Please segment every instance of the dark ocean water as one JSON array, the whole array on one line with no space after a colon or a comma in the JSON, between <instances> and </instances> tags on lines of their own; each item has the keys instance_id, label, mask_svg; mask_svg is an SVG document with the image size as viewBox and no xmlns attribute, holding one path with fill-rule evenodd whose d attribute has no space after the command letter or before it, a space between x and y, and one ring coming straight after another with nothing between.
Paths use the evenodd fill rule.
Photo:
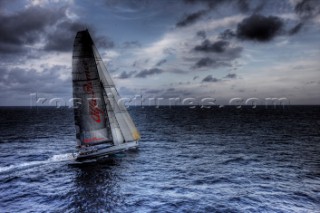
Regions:
<instances>
[{"instance_id":1,"label":"dark ocean water","mask_svg":"<svg viewBox=\"0 0 320 213\"><path fill-rule=\"evenodd\" d=\"M75 139L72 109L41 108L37 110L28 108L0 108L0 212L320 212L320 108L316 106L289 106L284 108L259 107L255 109L230 107L226 108L192 109L185 107L170 108L166 107L128 108L142 135L139 150L116 155L105 163L77 167L69 165L71 153L75 151Z\"/></svg>"}]
</instances>

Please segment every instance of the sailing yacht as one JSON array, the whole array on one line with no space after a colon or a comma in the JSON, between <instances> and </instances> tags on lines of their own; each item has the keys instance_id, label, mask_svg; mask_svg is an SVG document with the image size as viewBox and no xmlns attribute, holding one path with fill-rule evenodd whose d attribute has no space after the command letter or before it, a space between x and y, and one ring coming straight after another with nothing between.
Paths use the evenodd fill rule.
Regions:
<instances>
[{"instance_id":1,"label":"sailing yacht","mask_svg":"<svg viewBox=\"0 0 320 213\"><path fill-rule=\"evenodd\" d=\"M90 35L88 30L77 32L74 42L73 52L72 67L74 118L75 123L78 152L76 155L76 161L95 161L106 157L110 154L121 152L125 150L137 147L140 135L130 115L121 100L114 83L104 64L102 59Z\"/></svg>"}]
</instances>

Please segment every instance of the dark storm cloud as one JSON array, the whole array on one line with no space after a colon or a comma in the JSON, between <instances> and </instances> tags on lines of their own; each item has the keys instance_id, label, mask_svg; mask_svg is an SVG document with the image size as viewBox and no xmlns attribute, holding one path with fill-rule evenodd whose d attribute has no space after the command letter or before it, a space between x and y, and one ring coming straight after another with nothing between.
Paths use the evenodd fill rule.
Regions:
<instances>
[{"instance_id":1,"label":"dark storm cloud","mask_svg":"<svg viewBox=\"0 0 320 213\"><path fill-rule=\"evenodd\" d=\"M242 47L238 46L232 46L231 47L230 42L223 40L219 40L214 42L208 41L210 40L206 40L201 43L201 44L194 47L193 50L197 52L208 54L212 54L211 53L215 54L215 58L223 60L230 61L235 59L239 57L243 49Z\"/></svg>"},{"instance_id":2,"label":"dark storm cloud","mask_svg":"<svg viewBox=\"0 0 320 213\"><path fill-rule=\"evenodd\" d=\"M219 36L219 38L225 40L229 40L237 36L236 35L231 29L226 29L226 30L222 32Z\"/></svg>"},{"instance_id":3,"label":"dark storm cloud","mask_svg":"<svg viewBox=\"0 0 320 213\"><path fill-rule=\"evenodd\" d=\"M307 19L312 18L319 14L320 14L320 4L319 0L303 0L299 2L298 2L295 7L295 12L303 19Z\"/></svg>"},{"instance_id":4,"label":"dark storm cloud","mask_svg":"<svg viewBox=\"0 0 320 213\"><path fill-rule=\"evenodd\" d=\"M318 0L303 0L299 2L298 2L295 7L294 9L296 13L299 17L300 18L300 22L297 24L291 29L288 32L289 35L293 35L299 32L305 24L306 22L320 14L320 5Z\"/></svg>"},{"instance_id":5,"label":"dark storm cloud","mask_svg":"<svg viewBox=\"0 0 320 213\"><path fill-rule=\"evenodd\" d=\"M147 69L140 71L137 75L136 73L135 77L142 78L146 78L148 76L159 74L163 73L163 70L158 68L153 68L151 69Z\"/></svg>"},{"instance_id":6,"label":"dark storm cloud","mask_svg":"<svg viewBox=\"0 0 320 213\"><path fill-rule=\"evenodd\" d=\"M237 31L237 37L244 40L252 40L256 41L265 42L272 40L275 36L279 34L283 26L283 22L280 18L273 16L266 17L262 15L261 15L254 14L249 17L245 18L243 21L238 24Z\"/></svg>"},{"instance_id":7,"label":"dark storm cloud","mask_svg":"<svg viewBox=\"0 0 320 213\"><path fill-rule=\"evenodd\" d=\"M165 59L163 59L159 61L156 65L156 66L160 66L166 63L168 61Z\"/></svg>"},{"instance_id":8,"label":"dark storm cloud","mask_svg":"<svg viewBox=\"0 0 320 213\"><path fill-rule=\"evenodd\" d=\"M304 25L305 21L303 20L295 25L295 26L288 30L284 30L284 24L283 20L278 17L274 16L265 17L265 16L255 14L249 17L248 17L238 24L236 32L230 29L227 29L220 34L218 38L225 40L229 40L233 38L237 38L243 40L252 40L260 42L267 42L272 40L273 38L282 33L289 35L293 35L297 33L301 30Z\"/></svg>"},{"instance_id":9,"label":"dark storm cloud","mask_svg":"<svg viewBox=\"0 0 320 213\"><path fill-rule=\"evenodd\" d=\"M124 71L116 78L121 79L127 79L132 77L136 72L137 71L133 71L129 72Z\"/></svg>"},{"instance_id":10,"label":"dark storm cloud","mask_svg":"<svg viewBox=\"0 0 320 213\"><path fill-rule=\"evenodd\" d=\"M227 62L219 61L216 60L208 57L204 57L204 58L199 59L193 67L195 69L207 67L216 68L222 66L228 66L229 64Z\"/></svg>"},{"instance_id":11,"label":"dark storm cloud","mask_svg":"<svg viewBox=\"0 0 320 213\"><path fill-rule=\"evenodd\" d=\"M16 0L0 0L0 12L3 12L1 10L6 6L8 6L10 4L15 3L18 1Z\"/></svg>"},{"instance_id":12,"label":"dark storm cloud","mask_svg":"<svg viewBox=\"0 0 320 213\"><path fill-rule=\"evenodd\" d=\"M189 71L178 69L179 68L176 68L168 70L169 72L177 74L187 74L188 72Z\"/></svg>"},{"instance_id":13,"label":"dark storm cloud","mask_svg":"<svg viewBox=\"0 0 320 213\"><path fill-rule=\"evenodd\" d=\"M38 72L33 69L26 69L28 70L18 68L8 69L2 69L1 72L0 84L0 88L2 92L9 91L14 92L19 94L24 93L29 93L36 92L52 94L63 94L71 88L71 81L69 78L65 80L61 80L59 77L59 72L70 72L71 68L65 66L55 65L56 66L45 68L41 71L43 72Z\"/></svg>"},{"instance_id":14,"label":"dark storm cloud","mask_svg":"<svg viewBox=\"0 0 320 213\"><path fill-rule=\"evenodd\" d=\"M217 64L215 63L217 62L212 59L208 57L204 57L206 58L200 58L202 59L198 60L194 67L195 68L208 67L214 65L212 64Z\"/></svg>"},{"instance_id":15,"label":"dark storm cloud","mask_svg":"<svg viewBox=\"0 0 320 213\"><path fill-rule=\"evenodd\" d=\"M257 14L265 7L266 1L261 1L254 5L256 6L251 5L251 9L248 1L238 1L238 8L242 7L241 4L247 9L252 11L252 15L246 18L239 23L236 30L227 29L219 35L219 38L225 40L229 40L233 38L237 38L243 40L251 40L261 42L266 42L270 41L275 37L281 33L289 35L293 35L297 33L301 30L305 23L305 22L319 14L320 14L320 5L318 0L300 0L295 6L294 10L300 18L299 22L289 29L285 29L285 25L284 21L280 18L276 16L266 16ZM186 0L186 2L193 3L197 3L201 2L209 5L211 4L209 0ZM224 0L213 3L215 5L228 2L228 1L222 1Z\"/></svg>"},{"instance_id":16,"label":"dark storm cloud","mask_svg":"<svg viewBox=\"0 0 320 213\"><path fill-rule=\"evenodd\" d=\"M212 43L207 39L206 39L199 45L195 46L194 50L196 51L211 52L221 53L225 51L229 45L229 42L222 40L217 41L213 43Z\"/></svg>"},{"instance_id":17,"label":"dark storm cloud","mask_svg":"<svg viewBox=\"0 0 320 213\"><path fill-rule=\"evenodd\" d=\"M305 22L319 14L320 14L320 5L318 0L302 0L295 5L294 11L298 14L300 18L300 22L290 29L284 31L284 22L281 18L274 16L265 16L256 14L263 9L266 3L263 1L259 3L253 11L253 15L246 18L238 24L236 32L230 29L225 30L224 32L219 35L219 38L226 40L236 37L243 40L252 40L261 42L265 42L270 41L276 36L283 32L289 35L293 35L297 33L301 30L305 23Z\"/></svg>"},{"instance_id":18,"label":"dark storm cloud","mask_svg":"<svg viewBox=\"0 0 320 213\"><path fill-rule=\"evenodd\" d=\"M24 45L31 45L39 41L46 27L49 26L54 25L60 18L65 16L65 9L51 9L36 7L29 7L25 9L9 15L5 14L0 14L0 27L1 31L0 38L0 52L3 53L21 52L24 51Z\"/></svg>"},{"instance_id":19,"label":"dark storm cloud","mask_svg":"<svg viewBox=\"0 0 320 213\"><path fill-rule=\"evenodd\" d=\"M215 1L209 0L184 0L185 3L190 4L194 4L201 3L206 5L207 7L207 9L202 10L188 14L186 14L177 22L176 27L185 27L190 25L196 22L218 6L222 4L231 1L229 0L213 0ZM245 0L239 0L239 2L245 2Z\"/></svg>"},{"instance_id":20,"label":"dark storm cloud","mask_svg":"<svg viewBox=\"0 0 320 213\"><path fill-rule=\"evenodd\" d=\"M202 30L200 31L199 31L195 34L202 39L206 39L206 32Z\"/></svg>"},{"instance_id":21,"label":"dark storm cloud","mask_svg":"<svg viewBox=\"0 0 320 213\"><path fill-rule=\"evenodd\" d=\"M77 31L84 29L85 24L79 23L75 23L66 20L62 22L57 25L55 31L52 32L47 35L47 42L44 48L45 50L54 51L69 51L72 49L73 45L73 41Z\"/></svg>"},{"instance_id":22,"label":"dark storm cloud","mask_svg":"<svg viewBox=\"0 0 320 213\"><path fill-rule=\"evenodd\" d=\"M22 53L26 51L26 49L24 49L21 45L6 43L0 41L0 54L11 54Z\"/></svg>"},{"instance_id":23,"label":"dark storm cloud","mask_svg":"<svg viewBox=\"0 0 320 213\"><path fill-rule=\"evenodd\" d=\"M250 7L249 0L238 0L237 3L237 5L240 11L246 13L244 12L248 12L250 9Z\"/></svg>"},{"instance_id":24,"label":"dark storm cloud","mask_svg":"<svg viewBox=\"0 0 320 213\"><path fill-rule=\"evenodd\" d=\"M221 80L214 77L211 76L213 75L209 75L205 77L202 81L203 82L213 82L214 83L222 81Z\"/></svg>"},{"instance_id":25,"label":"dark storm cloud","mask_svg":"<svg viewBox=\"0 0 320 213\"><path fill-rule=\"evenodd\" d=\"M6 14L0 13L0 27L1 31L0 38L0 54L6 54L24 52L30 51L30 48L25 46L35 44L43 40L47 42L44 46L44 50L63 51L70 51L72 48L73 40L77 31L84 29L86 25L84 23L69 21L66 15L66 8L51 8L53 9L35 6L31 6L11 14ZM109 38L98 36L97 37L93 31L93 36L99 47L108 48L115 46Z\"/></svg>"},{"instance_id":26,"label":"dark storm cloud","mask_svg":"<svg viewBox=\"0 0 320 213\"><path fill-rule=\"evenodd\" d=\"M288 33L290 34L288 35L293 35L299 32L302 28L304 24L305 23L300 22L302 23L299 23L296 25L291 29L290 29Z\"/></svg>"},{"instance_id":27,"label":"dark storm cloud","mask_svg":"<svg viewBox=\"0 0 320 213\"><path fill-rule=\"evenodd\" d=\"M203 56L199 59L200 58L193 58L197 60L197 61L193 68L200 68L207 67L216 68L222 66L231 66L231 61L232 61L240 57L242 52L243 48L238 46L232 46L231 47L230 42L224 40L220 40L213 42L212 42L207 39L201 43L201 44L194 47L193 50L194 51L198 53Z\"/></svg>"},{"instance_id":28,"label":"dark storm cloud","mask_svg":"<svg viewBox=\"0 0 320 213\"><path fill-rule=\"evenodd\" d=\"M73 46L73 42L77 32L81 30L84 30L86 25L85 23L77 22L73 22L69 20L65 20L57 25L54 31L53 31L47 35L47 42L44 48L45 50L52 51L71 51ZM98 36L96 34L96 30L94 29L89 29L90 33L94 40L96 45L100 48L113 48L114 46L114 42L110 39L106 37Z\"/></svg>"},{"instance_id":29,"label":"dark storm cloud","mask_svg":"<svg viewBox=\"0 0 320 213\"><path fill-rule=\"evenodd\" d=\"M179 21L178 22L176 25L178 27L185 27L190 25L194 23L204 16L206 14L210 11L207 10L201 10L197 12L196 12L186 15Z\"/></svg>"},{"instance_id":30,"label":"dark storm cloud","mask_svg":"<svg viewBox=\"0 0 320 213\"><path fill-rule=\"evenodd\" d=\"M3 0L1 1L0 2L0 8L1 8L9 2L13 0Z\"/></svg>"},{"instance_id":31,"label":"dark storm cloud","mask_svg":"<svg viewBox=\"0 0 320 213\"><path fill-rule=\"evenodd\" d=\"M227 74L224 78L234 79L237 78L237 75L233 73L228 73L230 74Z\"/></svg>"}]
</instances>

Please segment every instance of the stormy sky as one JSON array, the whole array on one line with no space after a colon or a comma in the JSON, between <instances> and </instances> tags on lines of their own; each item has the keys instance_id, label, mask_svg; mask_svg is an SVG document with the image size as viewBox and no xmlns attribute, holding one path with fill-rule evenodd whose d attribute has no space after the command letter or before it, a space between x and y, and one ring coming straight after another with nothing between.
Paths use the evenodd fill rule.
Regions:
<instances>
[{"instance_id":1,"label":"stormy sky","mask_svg":"<svg viewBox=\"0 0 320 213\"><path fill-rule=\"evenodd\" d=\"M0 90L1 106L21 105L29 106L34 99L34 94L45 99L60 98L67 102L72 96L71 64L73 40L77 31L88 28L101 55L115 81L118 90L123 97L133 97L141 94L144 98L215 98L217 104L226 104L234 98L257 98L263 105L266 98L286 98L292 104L320 104L320 5L318 0L251 0L94 0L0 0Z\"/></svg>"}]
</instances>

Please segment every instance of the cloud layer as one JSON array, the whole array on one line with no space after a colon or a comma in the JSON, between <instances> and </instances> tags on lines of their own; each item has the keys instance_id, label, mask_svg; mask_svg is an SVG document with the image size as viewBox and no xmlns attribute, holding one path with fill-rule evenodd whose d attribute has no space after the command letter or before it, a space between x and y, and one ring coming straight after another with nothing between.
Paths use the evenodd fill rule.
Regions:
<instances>
[{"instance_id":1,"label":"cloud layer","mask_svg":"<svg viewBox=\"0 0 320 213\"><path fill-rule=\"evenodd\" d=\"M71 85L72 45L77 31L88 27L103 60L123 95L132 95L143 90L150 95L180 96L189 95L200 97L220 92L222 97L250 95L260 96L285 95L312 103L315 98L319 98L315 92L320 89L317 81L319 74L314 71L319 69L319 64L311 62L319 58L320 8L317 0L293 0L280 2L276 1L219 0L215 1L208 0L154 1L144 0L139 2L130 0L120 1L109 0L85 1L48 1L9 1L5 0L0 2L0 26L2 30L0 37L0 85L4 104L15 103L9 96L20 96L37 91L53 96L57 95L72 96ZM300 66L292 67L295 62Z\"/></svg>"}]
</instances>

